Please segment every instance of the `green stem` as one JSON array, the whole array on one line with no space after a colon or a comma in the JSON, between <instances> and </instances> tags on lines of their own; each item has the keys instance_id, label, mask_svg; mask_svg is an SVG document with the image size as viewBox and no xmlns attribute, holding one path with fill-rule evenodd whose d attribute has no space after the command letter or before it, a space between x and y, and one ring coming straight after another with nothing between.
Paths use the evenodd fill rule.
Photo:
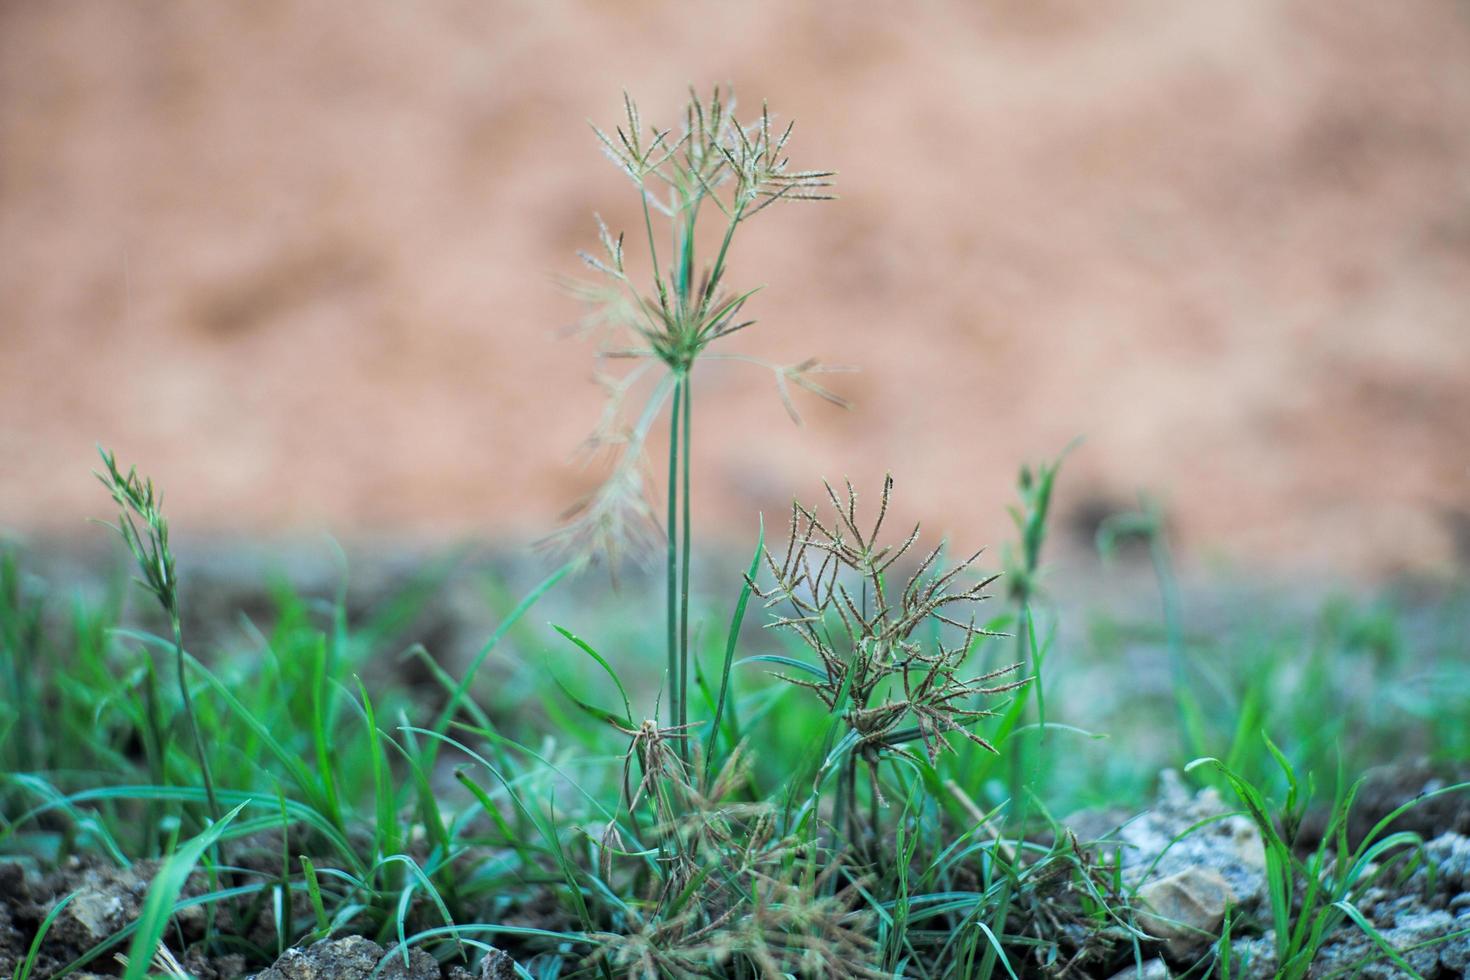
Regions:
<instances>
[{"instance_id":1,"label":"green stem","mask_svg":"<svg viewBox=\"0 0 1470 980\"><path fill-rule=\"evenodd\" d=\"M670 726L678 725L682 710L680 702L682 689L678 645L678 620L677 616L678 578L677 524L679 431L683 394L683 378L676 376L670 420L669 460L667 488L667 549L666 560L667 582L667 600L666 611Z\"/></svg>"},{"instance_id":2,"label":"green stem","mask_svg":"<svg viewBox=\"0 0 1470 980\"><path fill-rule=\"evenodd\" d=\"M690 296L695 255L694 235L700 199L697 195L691 200L684 197L681 211L684 217L682 235L678 223L674 221L676 255L678 256L677 275L675 287L679 302L680 316L687 317L690 307Z\"/></svg>"},{"instance_id":3,"label":"green stem","mask_svg":"<svg viewBox=\"0 0 1470 980\"><path fill-rule=\"evenodd\" d=\"M743 207L738 207L730 217L719 249L711 273L705 293L701 298L701 315L708 307L708 303L713 296L722 278L727 254L735 231L743 215Z\"/></svg>"},{"instance_id":4,"label":"green stem","mask_svg":"<svg viewBox=\"0 0 1470 980\"><path fill-rule=\"evenodd\" d=\"M175 647L178 679L184 712L194 740L212 822L218 824L222 817L206 752L193 708L185 671L185 660L180 621L177 611L169 610Z\"/></svg>"},{"instance_id":5,"label":"green stem","mask_svg":"<svg viewBox=\"0 0 1470 980\"><path fill-rule=\"evenodd\" d=\"M1027 764L1027 744L1025 740L1012 740L1013 745L1010 755L1011 768L1009 817L1014 827L1021 828L1025 823L1024 800L1024 781ZM1031 613L1028 596L1023 595L1018 602L1014 661L1022 665L1020 669L1024 675L1031 666L1028 641ZM1017 726L1024 725L1029 717L1029 691L1027 699L1022 706ZM1031 571L1026 572L1028 584ZM1032 683L1041 683L1039 677Z\"/></svg>"},{"instance_id":6,"label":"green stem","mask_svg":"<svg viewBox=\"0 0 1470 980\"><path fill-rule=\"evenodd\" d=\"M151 776L157 786L168 786L167 765L167 745L162 733L163 727L160 722L160 701L157 672L152 657L145 649L142 653L144 658L144 701L146 725L144 742ZM146 829L147 853L152 854L162 812L161 801L152 800L149 807L149 821Z\"/></svg>"},{"instance_id":7,"label":"green stem","mask_svg":"<svg viewBox=\"0 0 1470 980\"><path fill-rule=\"evenodd\" d=\"M669 310L667 290L659 266L658 254L655 242L650 210L648 204L648 190L640 183L640 192L642 207L649 250L652 261L654 278L661 305L665 312Z\"/></svg>"},{"instance_id":8,"label":"green stem","mask_svg":"<svg viewBox=\"0 0 1470 980\"><path fill-rule=\"evenodd\" d=\"M171 623L176 655L176 667L184 712L192 734L201 770L212 826L220 826L222 814L217 797L210 767L193 707L185 671L185 653L182 641L181 624L176 604L177 600L171 597L168 610ZM208 848L210 858L207 864L207 879L211 890L218 890L218 866L220 862L219 844L216 840ZM216 910L212 902L206 906L205 936L212 946L215 936Z\"/></svg>"},{"instance_id":9,"label":"green stem","mask_svg":"<svg viewBox=\"0 0 1470 980\"><path fill-rule=\"evenodd\" d=\"M691 459L692 403L691 377L686 373L683 379L682 484L682 558L679 625L680 667L680 708L678 724L683 727L688 724L687 710L688 704L687 680L689 675L689 607L691 552L690 465ZM679 739L678 743L683 761L688 763L688 739Z\"/></svg>"},{"instance_id":10,"label":"green stem","mask_svg":"<svg viewBox=\"0 0 1470 980\"><path fill-rule=\"evenodd\" d=\"M840 851L847 842L846 826L848 821L848 811L851 804L848 794L849 784L847 778L847 771L850 760L845 760L836 778L836 797L834 801L832 823L834 836L833 847L834 852ZM835 892L835 882L829 882L829 888Z\"/></svg>"}]
</instances>

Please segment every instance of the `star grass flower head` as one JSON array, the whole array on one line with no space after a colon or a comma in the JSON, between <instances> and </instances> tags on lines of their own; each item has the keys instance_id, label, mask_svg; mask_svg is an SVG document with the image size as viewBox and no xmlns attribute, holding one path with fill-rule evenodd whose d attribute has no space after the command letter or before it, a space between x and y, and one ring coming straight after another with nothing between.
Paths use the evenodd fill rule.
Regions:
<instances>
[{"instance_id":1,"label":"star grass flower head","mask_svg":"<svg viewBox=\"0 0 1470 980\"><path fill-rule=\"evenodd\" d=\"M752 582L752 590L766 601L767 608L788 607L767 626L790 632L813 653L819 662L811 666L815 680L781 674L782 679L813 692L831 710L840 710L859 739L858 753L873 767L881 751L898 751L905 742L920 740L931 763L952 746L947 737L955 733L994 753L996 747L970 728L975 721L995 714L980 702L1023 686L1030 679L1000 681L1020 668L1019 663L976 676L966 675L966 663L978 636L996 635L976 625L976 607L990 597L985 590L1000 576L991 574L967 585L962 580L984 552L978 551L946 570L940 570L941 545L928 552L901 588L890 588L888 574L919 540L918 524L899 544L878 544L894 483L885 477L878 513L870 529L859 527L857 494L849 482L843 495L825 484L833 515L829 519L795 501L786 552L779 558L768 549L764 559L775 584L763 589ZM956 640L946 643L938 630L927 644L921 627L933 623L948 627Z\"/></svg>"},{"instance_id":2,"label":"star grass flower head","mask_svg":"<svg viewBox=\"0 0 1470 980\"><path fill-rule=\"evenodd\" d=\"M821 374L845 370L809 358L794 364L779 364L746 355L711 352L708 348L757 322L745 312L757 289L729 289L726 281L733 240L742 225L777 202L831 200L834 171L793 167L788 151L795 125L778 125L764 103L755 119L739 122L734 98L717 87L706 100L691 90L678 127L648 126L634 100L624 93L623 120L611 129L591 125L601 150L637 189L642 222L631 234L612 229L596 214L596 247L577 253L595 281L572 283L569 288L587 308L578 332L598 338L599 378L610 397L589 445L614 447L616 457L607 485L583 503L550 543L590 558L605 555L604 546L649 543L643 533L624 534L652 512L631 502L632 490L642 494L642 482L633 480L652 424L669 401L688 397L690 372L701 357L753 364L771 372L784 409L800 423L792 392L794 386L843 408L847 401L815 379ZM701 216L723 226L711 258L699 263L695 250ZM651 283L630 273L628 250L633 241L645 252L651 271ZM670 250L661 251L665 233Z\"/></svg>"}]
</instances>

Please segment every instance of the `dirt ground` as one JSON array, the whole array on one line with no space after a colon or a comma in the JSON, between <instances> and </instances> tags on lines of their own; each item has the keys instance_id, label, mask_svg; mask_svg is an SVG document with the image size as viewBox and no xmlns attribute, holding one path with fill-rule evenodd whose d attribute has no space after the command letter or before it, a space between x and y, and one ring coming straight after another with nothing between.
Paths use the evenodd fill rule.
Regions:
<instances>
[{"instance_id":1,"label":"dirt ground","mask_svg":"<svg viewBox=\"0 0 1470 980\"><path fill-rule=\"evenodd\" d=\"M1365 573L1444 570L1470 555L1470 11L1456 0L1098 4L1041 0L903 5L523 2L159 4L0 2L0 528L70 532L107 509L89 474L98 440L139 461L166 487L174 519L187 528L536 537L596 478L567 457L598 416L590 350L559 335L578 312L551 277L578 271L573 251L594 241L593 210L620 227L634 220L631 192L600 156L584 121L615 122L624 85L655 119L674 109L686 83L734 82L748 110L763 98L797 123L793 162L841 170L839 203L767 212L736 247L735 282L768 285L737 348L791 361L810 355L864 369L836 381L855 411L809 405L805 429L789 425L768 377L718 366L698 379L696 496L705 526L746 547L758 507L771 519L824 475L874 486L886 468L898 477L901 510L972 541L1002 540L1016 466L1086 438L1067 464L1058 504L1078 529L1147 488L1166 500L1179 539L1195 559Z\"/></svg>"}]
</instances>

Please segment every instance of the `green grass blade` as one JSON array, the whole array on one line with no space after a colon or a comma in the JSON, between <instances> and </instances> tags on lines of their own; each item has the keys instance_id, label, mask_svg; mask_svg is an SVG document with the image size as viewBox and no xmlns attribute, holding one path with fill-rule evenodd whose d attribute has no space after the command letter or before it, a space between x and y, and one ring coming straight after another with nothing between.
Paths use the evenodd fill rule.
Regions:
<instances>
[{"instance_id":1,"label":"green grass blade","mask_svg":"<svg viewBox=\"0 0 1470 980\"><path fill-rule=\"evenodd\" d=\"M36 961L45 938L57 918L64 909L80 892L74 891L54 904L42 921L23 961L17 965L12 980L28 980Z\"/></svg>"},{"instance_id":2,"label":"green grass blade","mask_svg":"<svg viewBox=\"0 0 1470 980\"><path fill-rule=\"evenodd\" d=\"M444 900L424 870L415 860L404 854L387 855L380 863L380 867L395 863L405 866L414 880L402 890L398 906L396 922L397 934L405 966L409 965L409 949L404 924L413 894L420 887L429 898L448 928L454 929L456 925Z\"/></svg>"},{"instance_id":3,"label":"green grass blade","mask_svg":"<svg viewBox=\"0 0 1470 980\"><path fill-rule=\"evenodd\" d=\"M617 674L603 656L585 641L568 630L556 624L552 624L553 629L576 646L597 663L612 680L616 687L624 704L624 719L632 719L632 713L629 699L623 684Z\"/></svg>"},{"instance_id":4,"label":"green grass blade","mask_svg":"<svg viewBox=\"0 0 1470 980\"><path fill-rule=\"evenodd\" d=\"M677 524L679 429L684 388L682 375L675 373L668 454L666 537L666 605L667 685L670 692L669 728L679 724L680 696L683 686L679 671L678 642L678 528Z\"/></svg>"},{"instance_id":5,"label":"green grass blade","mask_svg":"<svg viewBox=\"0 0 1470 980\"><path fill-rule=\"evenodd\" d=\"M1340 911L1364 932L1367 937L1400 969L1408 976L1419 980L1423 980L1422 975L1416 971L1363 915L1357 908L1344 900L1333 903L1333 907ZM1365 965L1361 963L1357 966Z\"/></svg>"},{"instance_id":6,"label":"green grass blade","mask_svg":"<svg viewBox=\"0 0 1470 980\"><path fill-rule=\"evenodd\" d=\"M635 727L629 715L620 716L615 713L579 699L559 678L552 675L552 681L565 697L584 713L595 720L627 729L631 729Z\"/></svg>"},{"instance_id":7,"label":"green grass blade","mask_svg":"<svg viewBox=\"0 0 1470 980\"><path fill-rule=\"evenodd\" d=\"M187 842L165 861L150 885L139 916L137 929L130 944L124 980L144 980L150 973L152 960L174 911L173 907L188 878L206 850L213 846L229 823L246 805L241 803L202 833Z\"/></svg>"},{"instance_id":8,"label":"green grass blade","mask_svg":"<svg viewBox=\"0 0 1470 980\"><path fill-rule=\"evenodd\" d=\"M374 705L360 678L356 678L369 742L376 817L374 832L375 857L399 851L401 839L398 829L396 798L391 770L381 742L384 736L377 727Z\"/></svg>"},{"instance_id":9,"label":"green grass blade","mask_svg":"<svg viewBox=\"0 0 1470 980\"><path fill-rule=\"evenodd\" d=\"M298 755L286 749L276 738L271 729L250 712L229 687L192 655L184 652L185 661L206 683L225 704L236 717L246 724L274 758L285 768L292 781L313 806L322 814L332 814L332 808L321 792L320 785ZM121 629L114 632L119 635L166 649L172 649L168 641L155 636L130 630Z\"/></svg>"},{"instance_id":10,"label":"green grass blade","mask_svg":"<svg viewBox=\"0 0 1470 980\"><path fill-rule=\"evenodd\" d=\"M1263 731L1261 736L1271 756L1284 774L1288 785L1288 791L1285 808L1288 814L1294 813L1297 805L1299 792L1299 785L1295 769L1289 761L1267 734Z\"/></svg>"},{"instance_id":11,"label":"green grass blade","mask_svg":"<svg viewBox=\"0 0 1470 980\"><path fill-rule=\"evenodd\" d=\"M312 652L311 704L311 736L323 799L327 807L327 813L336 826L345 827L341 807L336 788L336 758L326 710L327 695L326 676L328 654L325 636L319 636Z\"/></svg>"},{"instance_id":12,"label":"green grass blade","mask_svg":"<svg viewBox=\"0 0 1470 980\"><path fill-rule=\"evenodd\" d=\"M984 935L988 941L989 947L985 962L982 966L981 976L987 976L993 968L993 964L997 959L1011 980L1020 980L1011 965L1000 940L991 927L981 921L977 921L976 926Z\"/></svg>"},{"instance_id":13,"label":"green grass blade","mask_svg":"<svg viewBox=\"0 0 1470 980\"><path fill-rule=\"evenodd\" d=\"M721 681L706 745L704 783L707 787L710 783L714 760L716 740L719 733L725 708L733 659L741 627L752 590L751 584L758 570L760 559L764 549L764 523L762 517L759 527L757 544L738 597L727 638L725 654L722 666Z\"/></svg>"},{"instance_id":14,"label":"green grass blade","mask_svg":"<svg viewBox=\"0 0 1470 980\"><path fill-rule=\"evenodd\" d=\"M15 784L46 802L12 819L7 819L5 828L0 834L0 845L7 841L17 828L37 816L54 809L63 810L79 828L96 839L112 860L119 866L125 868L132 864L98 814L79 809L75 804L81 801L76 794L67 795L42 778L27 773L0 774L0 785Z\"/></svg>"},{"instance_id":15,"label":"green grass blade","mask_svg":"<svg viewBox=\"0 0 1470 980\"><path fill-rule=\"evenodd\" d=\"M320 885L314 864L309 857L303 854L298 856L299 861L307 887L308 896L315 919L318 938L324 938L330 934L330 924L321 895Z\"/></svg>"},{"instance_id":16,"label":"green grass blade","mask_svg":"<svg viewBox=\"0 0 1470 980\"><path fill-rule=\"evenodd\" d=\"M744 658L735 662L737 666L753 663L771 663L797 670L813 675L825 682L829 679L827 673L822 667L792 658L774 654L764 654Z\"/></svg>"}]
</instances>

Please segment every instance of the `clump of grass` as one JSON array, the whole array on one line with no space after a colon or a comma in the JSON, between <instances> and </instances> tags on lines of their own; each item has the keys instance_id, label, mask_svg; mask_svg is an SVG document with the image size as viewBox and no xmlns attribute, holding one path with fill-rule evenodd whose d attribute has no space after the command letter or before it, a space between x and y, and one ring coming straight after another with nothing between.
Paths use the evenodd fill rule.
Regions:
<instances>
[{"instance_id":1,"label":"clump of grass","mask_svg":"<svg viewBox=\"0 0 1470 980\"><path fill-rule=\"evenodd\" d=\"M743 311L757 289L729 289L726 280L732 243L743 225L777 202L830 200L833 171L792 168L787 153L794 124L777 127L764 103L758 117L743 124L735 118L735 102L716 89L707 102L691 91L679 129L646 127L635 101L624 94L625 121L610 133L592 126L601 148L638 191L651 284L636 281L626 262L624 234L613 234L598 216L599 252L580 255L602 282L577 289L591 307L587 321L601 335L600 361L633 361L627 372L600 376L610 395L606 412L588 445L615 451L615 462L604 485L574 509L556 541L583 555L612 554L654 540L653 511L645 496L642 466L643 447L666 402L673 400L668 415L669 448L665 492L666 636L669 727L688 726L690 553L692 540L690 465L693 413L692 375L698 361L721 357L758 364L772 371L787 411L799 420L788 389L793 383L838 406L846 403L813 378L829 368L812 358L790 366L709 351L714 344L754 324ZM701 268L696 254L702 216L722 226L713 259ZM623 407L646 380L652 385L633 424L623 422ZM654 215L669 226L668 266L661 259Z\"/></svg>"},{"instance_id":2,"label":"clump of grass","mask_svg":"<svg viewBox=\"0 0 1470 980\"><path fill-rule=\"evenodd\" d=\"M792 633L818 661L779 660L807 676L781 675L785 681L815 693L832 715L842 718L848 730L835 822L842 833L851 834L848 818L855 793L855 769L860 759L871 773L871 797L875 806L882 801L878 763L888 754L907 754L906 744L919 741L932 766L948 746L947 736L954 732L994 753L995 747L970 727L977 720L995 715L979 703L1027 684L1026 678L989 686L989 682L1017 672L1019 663L971 677L962 677L978 637L996 634L977 625L975 610L989 596L984 590L1000 576L990 575L972 583L963 578L983 553L978 551L944 571L936 569L943 545L928 552L901 588L889 589L888 575L920 538L918 524L900 543L880 544L880 536L894 484L890 475L884 481L876 519L866 532L858 526L857 494L849 482L844 499L826 484L833 517L826 519L795 501L786 551L780 559L767 550L765 558L775 585L753 590L769 607L790 606L790 613L769 624ZM957 633L952 643L927 630L932 625L949 626Z\"/></svg>"},{"instance_id":3,"label":"clump of grass","mask_svg":"<svg viewBox=\"0 0 1470 980\"><path fill-rule=\"evenodd\" d=\"M1348 827L1362 779L1344 786L1341 776L1319 844L1303 854L1296 839L1311 794L1290 762L1269 739L1262 739L1285 778L1288 789L1284 804L1273 808L1261 790L1218 759L1205 757L1191 763L1188 770L1206 768L1218 772L1240 801L1263 839L1267 888L1276 959L1276 976L1284 980L1304 980L1319 952L1339 926L1350 921L1377 946L1381 955L1413 977L1417 973L1356 907L1357 899L1373 886L1388 881L1407 864L1417 861L1424 842L1418 834L1407 831L1386 833L1397 818L1433 797L1470 790L1470 782L1442 786L1412 799L1381 818L1355 847L1350 843Z\"/></svg>"}]
</instances>

